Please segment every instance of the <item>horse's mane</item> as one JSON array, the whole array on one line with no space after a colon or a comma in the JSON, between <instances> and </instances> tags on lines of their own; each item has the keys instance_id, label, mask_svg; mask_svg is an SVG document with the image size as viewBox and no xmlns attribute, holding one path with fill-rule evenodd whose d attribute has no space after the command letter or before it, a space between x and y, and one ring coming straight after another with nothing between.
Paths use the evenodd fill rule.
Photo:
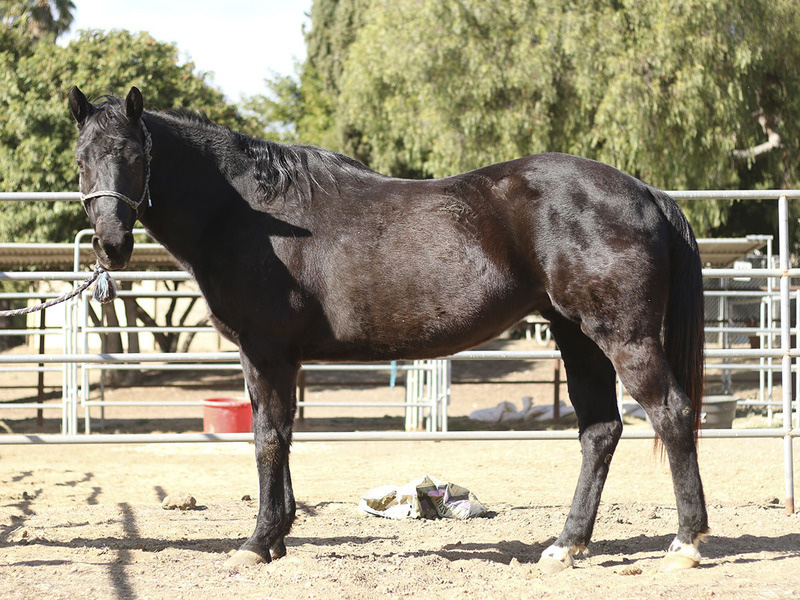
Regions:
<instances>
[{"instance_id":1,"label":"horse's mane","mask_svg":"<svg viewBox=\"0 0 800 600\"><path fill-rule=\"evenodd\" d=\"M310 200L316 188L323 190L328 186L338 188L337 178L332 174L344 171L357 177L376 173L356 160L341 154L313 146L301 145L289 145L258 138L232 130L228 127L214 123L203 113L181 108L158 113L177 126L190 127L208 135L217 136L231 143L232 147L241 152L253 162L253 174L261 194L261 202L269 203L280 197L305 201Z\"/></svg>"},{"instance_id":2,"label":"horse's mane","mask_svg":"<svg viewBox=\"0 0 800 600\"><path fill-rule=\"evenodd\" d=\"M125 130L131 126L125 114L124 102L120 98L110 95L101 96L101 102L93 105L95 110L90 114L95 115L93 122L93 126L97 128L107 137L114 140L120 140L125 139Z\"/></svg>"},{"instance_id":3,"label":"horse's mane","mask_svg":"<svg viewBox=\"0 0 800 600\"><path fill-rule=\"evenodd\" d=\"M299 201L310 200L316 189L324 190L328 187L338 190L338 180L333 173L343 173L360 178L366 175L376 173L361 163L347 156L312 146L287 145L238 134L238 140L247 156L253 160L255 165L254 176L263 195L263 199L268 202L280 197L293 197Z\"/></svg>"},{"instance_id":4,"label":"horse's mane","mask_svg":"<svg viewBox=\"0 0 800 600\"><path fill-rule=\"evenodd\" d=\"M227 129L226 127L216 124L203 112L193 110L183 107L177 107L179 108L168 109L160 112L163 115L167 115L178 121L183 121L189 123L194 123L218 127L218 128Z\"/></svg>"}]
</instances>

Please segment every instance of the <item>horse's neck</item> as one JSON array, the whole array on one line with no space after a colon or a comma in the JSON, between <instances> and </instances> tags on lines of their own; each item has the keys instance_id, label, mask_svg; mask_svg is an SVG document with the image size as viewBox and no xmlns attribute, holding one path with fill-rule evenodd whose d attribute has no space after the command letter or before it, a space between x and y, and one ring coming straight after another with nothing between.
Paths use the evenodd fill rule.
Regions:
<instances>
[{"instance_id":1,"label":"horse's neck","mask_svg":"<svg viewBox=\"0 0 800 600\"><path fill-rule=\"evenodd\" d=\"M208 242L207 238L222 211L228 210L227 205L234 201L235 190L219 169L218 162L199 138L180 134L169 120L158 115L146 115L146 121L151 132L153 143L150 186L151 205L147 207L140 220L156 240L163 245L187 267L194 271L198 254Z\"/></svg>"}]
</instances>

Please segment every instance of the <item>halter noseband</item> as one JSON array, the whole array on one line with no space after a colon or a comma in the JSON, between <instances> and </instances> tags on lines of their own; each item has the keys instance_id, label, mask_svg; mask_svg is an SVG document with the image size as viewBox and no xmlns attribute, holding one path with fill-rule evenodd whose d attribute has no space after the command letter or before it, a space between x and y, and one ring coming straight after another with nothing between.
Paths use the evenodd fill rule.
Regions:
<instances>
[{"instance_id":1,"label":"halter noseband","mask_svg":"<svg viewBox=\"0 0 800 600\"><path fill-rule=\"evenodd\" d=\"M146 161L145 174L145 182L143 191L139 200L135 201L126 195L113 190L97 190L81 196L81 201L85 204L89 200L99 197L111 196L123 201L127 204L138 214L139 208L146 199L149 207L153 205L149 192L150 169L152 142L151 136L143 120L140 120L141 125L144 136L144 142L143 153Z\"/></svg>"}]
</instances>

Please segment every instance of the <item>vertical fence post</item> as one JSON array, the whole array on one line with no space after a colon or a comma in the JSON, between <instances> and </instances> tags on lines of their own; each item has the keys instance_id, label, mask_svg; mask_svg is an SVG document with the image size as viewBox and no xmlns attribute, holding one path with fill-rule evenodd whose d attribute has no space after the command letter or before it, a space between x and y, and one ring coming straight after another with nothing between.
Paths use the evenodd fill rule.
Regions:
<instances>
[{"instance_id":1,"label":"vertical fence post","mask_svg":"<svg viewBox=\"0 0 800 600\"><path fill-rule=\"evenodd\" d=\"M800 349L800 288L795 293L795 324L793 329L794 333L794 350ZM800 357L795 357L794 362L794 400L795 408L797 408L800 401ZM798 422L796 422L793 428L798 428ZM800 409L796 412L800 418Z\"/></svg>"},{"instance_id":2,"label":"vertical fence post","mask_svg":"<svg viewBox=\"0 0 800 600\"><path fill-rule=\"evenodd\" d=\"M45 334L46 328L46 310L41 310L39 318L39 354L44 356L46 349L46 338ZM40 370L37 377L37 391L39 405L44 404L45 398L44 363L38 363ZM37 411L37 428L42 429L44 424L43 415L44 410L40 407Z\"/></svg>"},{"instance_id":3,"label":"vertical fence post","mask_svg":"<svg viewBox=\"0 0 800 600\"><path fill-rule=\"evenodd\" d=\"M786 513L794 514L793 450L792 431L792 360L790 355L791 343L791 325L789 261L788 198L783 193L778 200L779 234L779 266L781 271L780 284L780 310L781 332L782 370L782 386L784 441L785 491Z\"/></svg>"}]
</instances>

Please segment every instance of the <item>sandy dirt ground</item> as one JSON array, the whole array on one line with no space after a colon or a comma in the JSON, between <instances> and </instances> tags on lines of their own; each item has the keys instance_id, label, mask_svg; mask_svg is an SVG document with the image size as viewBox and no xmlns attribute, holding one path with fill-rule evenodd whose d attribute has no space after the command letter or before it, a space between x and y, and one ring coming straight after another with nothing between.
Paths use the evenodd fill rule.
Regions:
<instances>
[{"instance_id":1,"label":"sandy dirt ground","mask_svg":"<svg viewBox=\"0 0 800 600\"><path fill-rule=\"evenodd\" d=\"M700 455L712 530L700 568L678 573L660 573L659 562L678 528L669 469L653 452L651 441L623 440L613 461L589 552L568 572L543 576L534 563L563 527L581 461L578 441L482 442L295 442L292 469L299 515L287 542L288 556L268 564L229 570L222 563L251 533L255 523L256 476L251 443L76 446L0 446L0 599L316 598L326 600L354 598L758 598L800 598L800 514L787 515L783 506L783 449L781 440L700 440ZM465 521L392 521L362 514L356 506L364 492L386 483L402 484L426 473L470 488L491 512L488 517ZM455 368L451 425L467 427L469 411L532 394L538 404L552 402L552 362L537 363L473 363ZM200 408L108 408L103 431L197 431L201 429ZM240 383L235 376L188 376L177 386L154 374L138 387L109 391L108 398L198 398L237 393ZM298 429L394 429L401 425L401 415L389 409L332 409L310 408ZM324 377L307 390L308 400L402 398L402 388L391 390L373 374L347 387ZM31 413L2 410L0 416L5 432L38 431ZM162 510L161 499L179 491L194 495L198 507L185 512ZM47 413L43 432L57 432L59 414ZM563 424L516 424L520 427L572 427L568 418Z\"/></svg>"}]
</instances>

